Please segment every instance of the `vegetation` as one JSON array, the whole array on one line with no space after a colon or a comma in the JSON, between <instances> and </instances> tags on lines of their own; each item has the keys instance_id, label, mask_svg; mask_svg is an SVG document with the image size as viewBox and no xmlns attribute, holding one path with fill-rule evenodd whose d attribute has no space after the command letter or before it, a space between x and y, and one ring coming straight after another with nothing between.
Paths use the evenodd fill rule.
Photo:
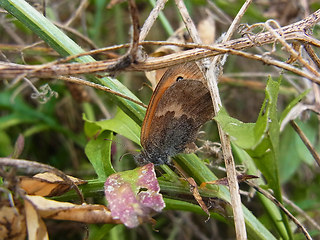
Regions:
<instances>
[{"instance_id":1,"label":"vegetation","mask_svg":"<svg viewBox=\"0 0 320 240\"><path fill-rule=\"evenodd\" d=\"M320 185L319 130L319 85L320 81L319 40L320 3L310 0L307 6L291 1L256 1L244 13L240 10L245 1L184 1L203 43L196 45L193 31L188 35L185 26L182 1L168 1L155 23L145 21L158 6L153 0L124 2L99 0L93 1L51 1L44 5L39 2L19 0L2 0L0 4L1 9L0 116L0 161L1 184L0 237L24 239L27 234L43 240L46 233L52 239L135 239L147 236L152 239L243 239L244 235L240 233L236 216L229 190L234 187L228 184L230 165L224 165L227 161L229 138L238 176L243 212L248 239L317 239L320 235L319 219ZM151 219L144 216L139 227L130 228L111 217L104 192L104 184L110 175L131 179L139 194L146 190L136 182L141 170L128 171L137 167L134 157L140 150L140 128L152 91L147 85L155 87L157 80L150 72L161 75L160 69L191 61L208 58L216 62L215 71L219 79L219 94L215 95L214 82L208 84L216 111L221 100L222 104L214 119L204 125L196 142L198 150L191 154L178 154L169 165L155 166L157 177L166 208ZM240 12L240 22L231 34L231 40L225 38L232 21ZM39 172L50 172L53 176L30 177ZM12 225L11 229L4 228L3 218ZM219 129L225 133L226 141L219 138ZM17 230L18 222L25 226L28 226ZM56 201L42 203L42 199ZM149 70L149 82L145 74ZM82 200L88 204L81 207ZM182 26L182 31L174 31ZM64 205L67 201L74 205ZM150 25L150 31L144 32Z\"/></svg>"}]
</instances>

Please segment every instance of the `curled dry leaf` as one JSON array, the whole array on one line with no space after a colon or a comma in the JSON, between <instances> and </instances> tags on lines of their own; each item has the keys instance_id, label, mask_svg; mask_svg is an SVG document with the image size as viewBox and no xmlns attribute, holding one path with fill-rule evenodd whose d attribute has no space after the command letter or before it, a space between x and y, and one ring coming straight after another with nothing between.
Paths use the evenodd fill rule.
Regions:
<instances>
[{"instance_id":1,"label":"curled dry leaf","mask_svg":"<svg viewBox=\"0 0 320 240\"><path fill-rule=\"evenodd\" d=\"M150 221L152 216L156 212L161 212L165 205L161 194L159 193L160 189L154 170L154 165L150 163L146 165L132 170L110 175L105 183L105 195L108 202L108 207L110 208L113 218L121 220L126 226L131 228L136 227L141 223L145 221Z\"/></svg>"},{"instance_id":2,"label":"curled dry leaf","mask_svg":"<svg viewBox=\"0 0 320 240\"><path fill-rule=\"evenodd\" d=\"M51 196L57 196L61 195L70 189L70 185L65 182L62 178L53 173L49 172L44 172L46 173L41 173L37 174L30 178L31 177L20 177L20 187L26 191L28 195ZM87 181L83 180L70 176L68 176L72 182L73 181L76 185L79 185L87 183Z\"/></svg>"},{"instance_id":3,"label":"curled dry leaf","mask_svg":"<svg viewBox=\"0 0 320 240\"><path fill-rule=\"evenodd\" d=\"M190 190L196 200L200 206L208 215L210 218L210 213L207 206L206 205L203 200L198 190L198 186L194 179L190 177L188 178L187 179L187 180L190 185Z\"/></svg>"},{"instance_id":4,"label":"curled dry leaf","mask_svg":"<svg viewBox=\"0 0 320 240\"><path fill-rule=\"evenodd\" d=\"M116 224L121 223L117 220L112 219L110 211L106 207L102 205L92 205L86 204L80 205L74 204L67 202L61 202L47 199L43 197L39 196L34 196L26 195L25 199L32 204L38 213L40 217L61 220L67 220L80 222L87 223L111 223Z\"/></svg>"},{"instance_id":5,"label":"curled dry leaf","mask_svg":"<svg viewBox=\"0 0 320 240\"><path fill-rule=\"evenodd\" d=\"M25 211L27 223L28 235L28 239L41 240L49 240L46 226L38 212L35 205L26 197L25 198L24 204L25 206Z\"/></svg>"},{"instance_id":6,"label":"curled dry leaf","mask_svg":"<svg viewBox=\"0 0 320 240\"><path fill-rule=\"evenodd\" d=\"M0 204L0 239L9 239L24 240L26 237L26 221L23 208L21 205L15 206L10 206L10 205L9 201L1 201Z\"/></svg>"}]
</instances>

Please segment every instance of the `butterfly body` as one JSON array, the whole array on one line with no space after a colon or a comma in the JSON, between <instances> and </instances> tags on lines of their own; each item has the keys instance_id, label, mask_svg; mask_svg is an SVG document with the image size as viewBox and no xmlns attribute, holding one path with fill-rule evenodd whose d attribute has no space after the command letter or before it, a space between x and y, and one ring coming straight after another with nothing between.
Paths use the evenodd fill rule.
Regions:
<instances>
[{"instance_id":1,"label":"butterfly body","mask_svg":"<svg viewBox=\"0 0 320 240\"><path fill-rule=\"evenodd\" d=\"M159 82L151 98L142 127L141 136L141 142L143 149L141 153L136 159L139 163L146 163L151 162L157 165L167 164L170 157L182 152L186 149L188 144L193 143L201 126L213 117L213 108L210 94L207 88L204 84L202 74L196 63L186 63L171 68L167 70Z\"/></svg>"}]
</instances>

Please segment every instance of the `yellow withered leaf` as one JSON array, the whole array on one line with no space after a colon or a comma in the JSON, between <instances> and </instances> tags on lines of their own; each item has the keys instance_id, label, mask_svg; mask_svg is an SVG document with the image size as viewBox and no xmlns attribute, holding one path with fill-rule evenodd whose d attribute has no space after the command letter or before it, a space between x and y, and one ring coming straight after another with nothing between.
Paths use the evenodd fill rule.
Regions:
<instances>
[{"instance_id":1,"label":"yellow withered leaf","mask_svg":"<svg viewBox=\"0 0 320 240\"><path fill-rule=\"evenodd\" d=\"M57 196L61 195L70 189L71 186L65 182L62 178L53 173L49 172L44 172L46 173L41 173L37 174L32 177L26 177L24 176L20 177L20 187L26 191L28 195L35 195L51 197L52 196ZM80 185L85 183L88 181L82 180L71 176L67 176L77 185Z\"/></svg>"}]
</instances>

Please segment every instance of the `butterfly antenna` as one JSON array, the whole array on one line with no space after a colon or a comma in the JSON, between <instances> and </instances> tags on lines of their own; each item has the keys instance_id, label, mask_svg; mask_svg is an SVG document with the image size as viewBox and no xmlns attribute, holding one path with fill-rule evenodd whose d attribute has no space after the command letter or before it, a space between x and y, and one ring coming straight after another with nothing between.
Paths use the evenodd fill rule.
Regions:
<instances>
[{"instance_id":1,"label":"butterfly antenna","mask_svg":"<svg viewBox=\"0 0 320 240\"><path fill-rule=\"evenodd\" d=\"M133 153L136 152L132 150L128 152L121 155L121 157L119 159L120 162L123 158L124 157L127 155L132 155L134 157L135 154ZM125 148L126 147L128 146L117 141L110 139L104 139L104 140L113 142L120 145Z\"/></svg>"},{"instance_id":2,"label":"butterfly antenna","mask_svg":"<svg viewBox=\"0 0 320 240\"><path fill-rule=\"evenodd\" d=\"M127 146L119 142L112 139L106 139L108 138L104 139L104 140L113 142L122 146L122 147L126 147Z\"/></svg>"},{"instance_id":3,"label":"butterfly antenna","mask_svg":"<svg viewBox=\"0 0 320 240\"><path fill-rule=\"evenodd\" d=\"M132 155L134 158L134 154L129 152L130 153L124 153L119 159L119 163L123 158L124 157L127 155Z\"/></svg>"}]
</instances>

